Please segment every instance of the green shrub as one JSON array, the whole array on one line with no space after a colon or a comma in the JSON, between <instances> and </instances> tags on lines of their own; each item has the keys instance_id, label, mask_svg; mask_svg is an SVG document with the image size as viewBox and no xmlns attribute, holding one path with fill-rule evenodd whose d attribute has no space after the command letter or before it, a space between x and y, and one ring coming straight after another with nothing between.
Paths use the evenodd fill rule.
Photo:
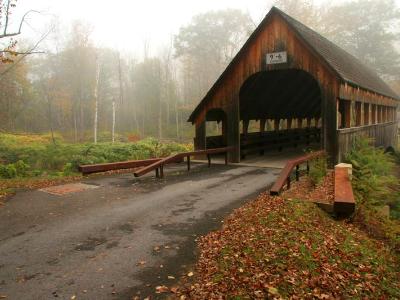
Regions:
<instances>
[{"instance_id":1,"label":"green shrub","mask_svg":"<svg viewBox=\"0 0 400 300\"><path fill-rule=\"evenodd\" d=\"M74 164L70 163L66 163L64 167L62 173L65 176L69 176L78 170L72 165Z\"/></svg>"},{"instance_id":2,"label":"green shrub","mask_svg":"<svg viewBox=\"0 0 400 300\"><path fill-rule=\"evenodd\" d=\"M17 171L13 163L8 165L0 165L0 177L2 178L9 179L17 177Z\"/></svg>"},{"instance_id":3,"label":"green shrub","mask_svg":"<svg viewBox=\"0 0 400 300\"><path fill-rule=\"evenodd\" d=\"M352 151L347 155L347 162L353 163L353 177L352 184L357 204L356 211L353 220L365 230L370 235L386 242L394 250L400 252L400 225L398 221L398 211L396 211L400 204L400 180L393 175L395 165L393 156L384 152L383 149L378 149L374 147L371 139L361 138L355 141ZM384 217L378 208L388 204L391 208L391 218Z\"/></svg>"},{"instance_id":4,"label":"green shrub","mask_svg":"<svg viewBox=\"0 0 400 300\"><path fill-rule=\"evenodd\" d=\"M29 175L28 171L30 167L25 163L21 160L20 160L15 163L6 165L0 165L0 178L10 179L13 178L20 177L24 177Z\"/></svg>"},{"instance_id":5,"label":"green shrub","mask_svg":"<svg viewBox=\"0 0 400 300\"><path fill-rule=\"evenodd\" d=\"M17 174L17 176L22 177L28 176L28 171L30 168L30 166L23 161L21 160L20 160L15 163L14 162L14 166L16 170Z\"/></svg>"},{"instance_id":6,"label":"green shrub","mask_svg":"<svg viewBox=\"0 0 400 300\"><path fill-rule=\"evenodd\" d=\"M382 149L378 149L373 146L371 139L361 138L355 141L352 151L348 155L346 160L353 165L353 179L352 183L358 204L371 207L372 206L379 206L386 205L398 200L400 187L398 179L392 175L394 166L394 161L390 154L385 153Z\"/></svg>"},{"instance_id":7,"label":"green shrub","mask_svg":"<svg viewBox=\"0 0 400 300\"><path fill-rule=\"evenodd\" d=\"M52 143L51 139L46 136L37 136L25 135L17 136L0 133L0 161L6 165L15 164L17 174L14 176L37 176L44 173L56 175L60 174L67 174L78 171L78 166L82 164L92 164L121 161L144 159L156 157L164 157L178 152L182 152L190 150L190 146L171 142L160 142L153 138L149 138L133 143L124 143L120 142L112 143L99 143L95 145L91 143L81 144L71 144L65 143L59 138L56 144ZM13 171L7 171L4 166L2 178L13 176Z\"/></svg>"},{"instance_id":8,"label":"green shrub","mask_svg":"<svg viewBox=\"0 0 400 300\"><path fill-rule=\"evenodd\" d=\"M327 171L327 162L325 157L321 157L312 161L310 164L310 169L309 176L311 180L314 185L318 185L326 175Z\"/></svg>"}]
</instances>

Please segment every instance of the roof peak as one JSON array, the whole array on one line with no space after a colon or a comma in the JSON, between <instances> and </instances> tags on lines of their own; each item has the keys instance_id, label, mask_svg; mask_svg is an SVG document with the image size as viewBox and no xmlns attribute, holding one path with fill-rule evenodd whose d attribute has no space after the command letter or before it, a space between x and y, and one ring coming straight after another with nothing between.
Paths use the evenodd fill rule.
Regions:
<instances>
[{"instance_id":1,"label":"roof peak","mask_svg":"<svg viewBox=\"0 0 400 300\"><path fill-rule=\"evenodd\" d=\"M319 54L322 58L337 74L343 81L380 94L396 99L400 99L398 95L383 81L373 69L368 66L355 56L342 48L315 30L304 24L275 6L273 6L269 13L276 12L282 17L313 50Z\"/></svg>"}]
</instances>

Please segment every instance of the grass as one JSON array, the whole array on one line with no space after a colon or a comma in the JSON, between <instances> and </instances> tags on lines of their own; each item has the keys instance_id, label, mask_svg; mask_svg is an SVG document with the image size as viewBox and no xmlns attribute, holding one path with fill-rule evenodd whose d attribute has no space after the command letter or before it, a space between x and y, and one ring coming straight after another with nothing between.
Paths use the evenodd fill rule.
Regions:
<instances>
[{"instance_id":1,"label":"grass","mask_svg":"<svg viewBox=\"0 0 400 300\"><path fill-rule=\"evenodd\" d=\"M0 134L0 162L4 165L16 164L20 161L29 166L30 171L29 175L34 175L33 171L57 174L61 172L76 171L78 164L83 164L102 163L120 161L142 159L167 156L173 153L187 151L191 149L191 145L186 145L174 143L162 143L152 138L147 139L132 143L99 143L95 145L91 143L79 144L64 143L61 138L57 138L57 142L53 144L49 136L41 135L36 136L30 135L20 135Z\"/></svg>"},{"instance_id":2,"label":"grass","mask_svg":"<svg viewBox=\"0 0 400 300\"><path fill-rule=\"evenodd\" d=\"M362 230L347 222L334 220L311 203L293 200L287 201L280 197L273 197L263 194L256 200L237 210L224 221L224 226L220 231L211 233L200 240L200 258L197 266L196 281L188 286L186 292L193 299L215 299L222 297L233 299L248 299L272 297L288 298L295 296L301 299L329 299L334 298L349 299L372 298L395 299L400 297L400 257L383 242L372 238Z\"/></svg>"},{"instance_id":3,"label":"grass","mask_svg":"<svg viewBox=\"0 0 400 300\"><path fill-rule=\"evenodd\" d=\"M90 164L142 159L157 157L164 157L179 152L191 151L192 147L191 145L180 144L172 142L160 142L155 139L151 138L133 142L100 143L96 144L91 143L75 144L64 142L60 136L56 135L55 144L50 135L44 135L12 134L0 133L0 197L11 192L15 189L21 187L40 186L42 183L60 181L72 179L79 175L77 171L78 166L82 164Z\"/></svg>"}]
</instances>

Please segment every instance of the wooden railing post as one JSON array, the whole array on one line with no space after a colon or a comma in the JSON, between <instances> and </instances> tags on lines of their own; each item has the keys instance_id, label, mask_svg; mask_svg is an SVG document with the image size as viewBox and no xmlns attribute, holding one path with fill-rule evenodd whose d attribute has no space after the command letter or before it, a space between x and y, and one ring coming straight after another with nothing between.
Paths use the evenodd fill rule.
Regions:
<instances>
[{"instance_id":1,"label":"wooden railing post","mask_svg":"<svg viewBox=\"0 0 400 300\"><path fill-rule=\"evenodd\" d=\"M228 151L226 151L225 154L225 165L228 165Z\"/></svg>"},{"instance_id":2,"label":"wooden railing post","mask_svg":"<svg viewBox=\"0 0 400 300\"><path fill-rule=\"evenodd\" d=\"M190 155L188 155L187 158L187 170L190 171L190 166L191 168L190 163Z\"/></svg>"},{"instance_id":3,"label":"wooden railing post","mask_svg":"<svg viewBox=\"0 0 400 300\"><path fill-rule=\"evenodd\" d=\"M299 181L300 174L299 173L299 165L296 165L296 181Z\"/></svg>"},{"instance_id":4,"label":"wooden railing post","mask_svg":"<svg viewBox=\"0 0 400 300\"><path fill-rule=\"evenodd\" d=\"M208 163L208 167L211 167L211 158L210 154L207 154Z\"/></svg>"},{"instance_id":5,"label":"wooden railing post","mask_svg":"<svg viewBox=\"0 0 400 300\"><path fill-rule=\"evenodd\" d=\"M159 178L159 170L157 167L155 170L156 174L156 178Z\"/></svg>"},{"instance_id":6,"label":"wooden railing post","mask_svg":"<svg viewBox=\"0 0 400 300\"><path fill-rule=\"evenodd\" d=\"M164 178L164 170L163 169L164 165L161 165L160 168L160 178Z\"/></svg>"},{"instance_id":7,"label":"wooden railing post","mask_svg":"<svg viewBox=\"0 0 400 300\"><path fill-rule=\"evenodd\" d=\"M291 183L291 181L290 174L287 179L287 189L290 189Z\"/></svg>"}]
</instances>

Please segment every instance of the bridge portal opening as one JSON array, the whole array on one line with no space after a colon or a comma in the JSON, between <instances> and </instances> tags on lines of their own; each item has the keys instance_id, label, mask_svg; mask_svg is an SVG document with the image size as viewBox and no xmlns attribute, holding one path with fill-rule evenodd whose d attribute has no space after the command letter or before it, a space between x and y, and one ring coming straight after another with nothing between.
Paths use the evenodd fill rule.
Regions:
<instances>
[{"instance_id":1,"label":"bridge portal opening","mask_svg":"<svg viewBox=\"0 0 400 300\"><path fill-rule=\"evenodd\" d=\"M206 117L206 149L209 149L225 147L227 146L227 119L226 114L223 109L212 109L207 112Z\"/></svg>"},{"instance_id":2,"label":"bridge portal opening","mask_svg":"<svg viewBox=\"0 0 400 300\"><path fill-rule=\"evenodd\" d=\"M319 83L308 73L302 70L288 69L286 70L279 70L259 72L249 77L242 85L239 96L240 116L240 149L241 159L245 159L249 155L292 151L296 149L300 152L308 148L318 149L322 148L321 131L322 123L322 98ZM254 129L255 124L259 127Z\"/></svg>"}]
</instances>

